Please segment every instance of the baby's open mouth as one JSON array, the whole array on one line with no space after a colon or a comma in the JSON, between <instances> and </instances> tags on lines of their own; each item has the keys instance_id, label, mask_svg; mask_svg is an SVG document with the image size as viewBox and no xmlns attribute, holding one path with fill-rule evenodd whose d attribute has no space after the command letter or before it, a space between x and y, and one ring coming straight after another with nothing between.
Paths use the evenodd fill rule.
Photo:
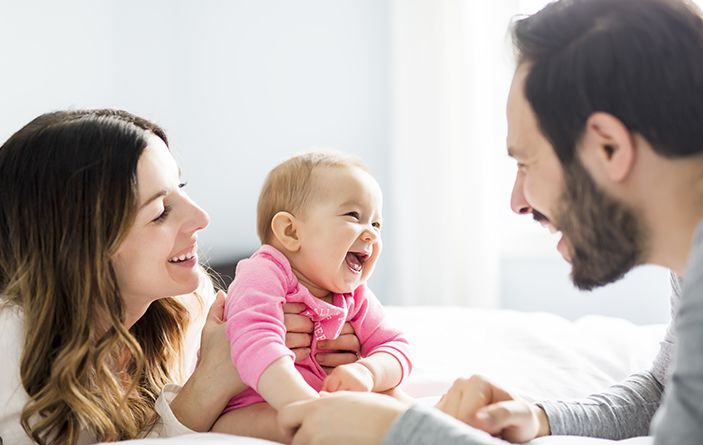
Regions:
<instances>
[{"instance_id":1,"label":"baby's open mouth","mask_svg":"<svg viewBox=\"0 0 703 445\"><path fill-rule=\"evenodd\" d=\"M348 252L346 256L345 261L348 266L353 272L360 273L363 267L364 262L367 260L368 256L367 254L360 252Z\"/></svg>"}]
</instances>

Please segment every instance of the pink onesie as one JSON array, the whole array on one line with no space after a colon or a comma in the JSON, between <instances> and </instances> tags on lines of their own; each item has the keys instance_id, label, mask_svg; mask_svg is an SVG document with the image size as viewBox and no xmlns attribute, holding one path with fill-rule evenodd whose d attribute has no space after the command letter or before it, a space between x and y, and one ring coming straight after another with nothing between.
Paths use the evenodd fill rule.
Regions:
<instances>
[{"instance_id":1,"label":"pink onesie","mask_svg":"<svg viewBox=\"0 0 703 445\"><path fill-rule=\"evenodd\" d=\"M314 340L337 339L345 322L350 321L361 344L361 356L365 357L379 351L387 352L395 357L402 367L402 381L411 370L407 341L401 333L386 324L381 304L365 285L361 285L351 294L333 294L332 305L313 296L306 287L299 283L287 259L280 251L269 245L264 245L248 259L240 261L237 267L235 279L229 288L225 305L226 331L230 341L232 358L244 383L251 387L231 399L224 412L265 401L251 388L257 388L260 376L271 363L285 355L294 359L294 354L285 345L285 330L282 306L285 302L304 303L308 308L302 312L314 322ZM310 386L319 392L326 373L314 358L317 351L317 341L312 341L310 357L294 365Z\"/></svg>"}]
</instances>

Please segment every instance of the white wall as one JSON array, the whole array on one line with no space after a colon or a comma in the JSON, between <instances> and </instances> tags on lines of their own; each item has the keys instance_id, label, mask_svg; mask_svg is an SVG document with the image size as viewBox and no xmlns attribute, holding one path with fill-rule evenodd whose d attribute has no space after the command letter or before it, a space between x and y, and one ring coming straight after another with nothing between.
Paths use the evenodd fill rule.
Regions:
<instances>
[{"instance_id":1,"label":"white wall","mask_svg":"<svg viewBox=\"0 0 703 445\"><path fill-rule=\"evenodd\" d=\"M259 187L271 165L297 151L312 146L334 147L356 153L366 161L385 190L387 203L393 202L391 179L395 166L390 163L393 88L390 80L400 73L392 73L392 13L389 0L296 0L183 0L19 1L0 2L0 139L4 140L14 131L41 112L70 107L120 107L152 119L165 126L184 171L189 193L210 213L213 222L200 239L203 249L213 262L249 253L257 247L254 210ZM547 234L530 220L509 214L508 200L514 166L505 158L501 174L495 177L498 240L501 306L531 310L552 310L572 318L594 312L625 316L640 322L661 321L666 318L666 272L650 269L639 270L622 283L590 295L577 294L568 281L568 267L559 259ZM371 284L382 300L403 303L403 295L390 279L391 262L398 250L392 237L386 235L385 251ZM387 204L384 224L387 233L414 215L392 215ZM504 95L507 79L496 72L495 83L485 88ZM504 128L502 105L490 107L499 128ZM505 151L505 147L473 145L473 149ZM413 237L428 234L424 231L395 242L413 244ZM447 85L426 85L428 91L441 90ZM509 24L500 19L500 35ZM472 280L472 270L466 270L466 279ZM394 7L403 7L404 0L394 2Z\"/></svg>"},{"instance_id":2,"label":"white wall","mask_svg":"<svg viewBox=\"0 0 703 445\"><path fill-rule=\"evenodd\" d=\"M213 262L249 253L259 245L255 232L255 207L259 188L267 171L282 159L311 146L332 147L357 154L369 165L384 189L388 188L389 100L389 24L387 0L328 1L324 0L200 1L153 0L55 1L9 1L0 4L0 137L2 141L36 115L55 109L90 107L120 107L154 120L165 127L177 157L181 162L190 195L211 214L212 224L201 236L201 246ZM382 296L386 280L381 263L373 283Z\"/></svg>"}]
</instances>

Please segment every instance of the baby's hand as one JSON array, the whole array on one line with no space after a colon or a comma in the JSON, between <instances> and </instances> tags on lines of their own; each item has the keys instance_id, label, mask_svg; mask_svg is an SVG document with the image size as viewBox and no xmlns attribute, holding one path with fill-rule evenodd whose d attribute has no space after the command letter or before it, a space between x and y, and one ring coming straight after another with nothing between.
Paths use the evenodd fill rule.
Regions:
<instances>
[{"instance_id":1,"label":"baby's hand","mask_svg":"<svg viewBox=\"0 0 703 445\"><path fill-rule=\"evenodd\" d=\"M339 391L350 391L369 392L373 390L374 384L374 377L369 368L357 362L349 364L341 365L333 369L323 382L322 391L332 392Z\"/></svg>"}]
</instances>

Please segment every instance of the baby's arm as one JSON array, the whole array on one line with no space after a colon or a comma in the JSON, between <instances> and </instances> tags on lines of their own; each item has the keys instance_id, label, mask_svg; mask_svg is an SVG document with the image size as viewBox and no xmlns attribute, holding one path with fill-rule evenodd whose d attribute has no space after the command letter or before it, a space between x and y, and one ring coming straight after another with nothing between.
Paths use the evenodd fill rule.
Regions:
<instances>
[{"instance_id":1,"label":"baby's arm","mask_svg":"<svg viewBox=\"0 0 703 445\"><path fill-rule=\"evenodd\" d=\"M323 383L322 391L363 391L384 392L393 388L400 384L403 373L401 363L392 355L385 352L377 352L354 363L339 366L330 373Z\"/></svg>"},{"instance_id":2,"label":"baby's arm","mask_svg":"<svg viewBox=\"0 0 703 445\"><path fill-rule=\"evenodd\" d=\"M226 327L230 342L232 357L244 383L253 388L275 409L279 409L283 406L294 401L306 400L316 396L316 391L310 387L294 366L294 354L284 345L285 330L282 306L292 278L292 272L278 261L275 256L260 253L239 263L235 280L229 288L225 309L227 318Z\"/></svg>"},{"instance_id":3,"label":"baby's arm","mask_svg":"<svg viewBox=\"0 0 703 445\"><path fill-rule=\"evenodd\" d=\"M298 370L295 368L293 360L289 357L282 357L270 364L260 377L257 391L274 409L278 410L287 405L294 402L311 399L319 397L318 393L306 382Z\"/></svg>"},{"instance_id":4,"label":"baby's arm","mask_svg":"<svg viewBox=\"0 0 703 445\"><path fill-rule=\"evenodd\" d=\"M350 316L350 321L361 344L361 354L363 358L354 363L337 367L330 374L323 384L323 390L330 391L346 390L384 392L397 387L410 372L411 364L409 357L409 349L407 341L400 331L389 326L380 303L369 289L363 284L354 293L355 304L354 313Z\"/></svg>"},{"instance_id":5,"label":"baby's arm","mask_svg":"<svg viewBox=\"0 0 703 445\"><path fill-rule=\"evenodd\" d=\"M243 436L255 437L288 444L292 438L280 428L277 422L277 411L284 406L292 402L310 399L319 397L316 391L308 385L293 365L293 361L288 357L281 357L266 368L259 380L258 393L269 403L259 403L230 411L222 415L212 427L212 431Z\"/></svg>"}]
</instances>

